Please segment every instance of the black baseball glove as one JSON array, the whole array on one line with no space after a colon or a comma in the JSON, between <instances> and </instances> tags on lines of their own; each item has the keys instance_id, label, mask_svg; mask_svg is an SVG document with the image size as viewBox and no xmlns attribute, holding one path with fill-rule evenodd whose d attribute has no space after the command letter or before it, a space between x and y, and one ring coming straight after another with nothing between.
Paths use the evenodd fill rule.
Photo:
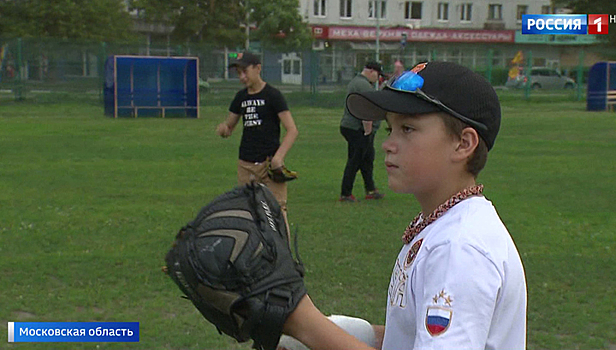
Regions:
<instances>
[{"instance_id":1,"label":"black baseball glove","mask_svg":"<svg viewBox=\"0 0 616 350\"><path fill-rule=\"evenodd\" d=\"M180 230L171 250L167 253L165 270L186 296L210 323L215 325L220 333L224 333L242 342L252 339L254 349L275 350L281 335L284 323L306 292L303 280L304 270L295 245L297 261L290 250L289 236L280 207L272 193L262 184L252 183L237 188L220 196L202 209L195 219Z\"/></svg>"}]
</instances>

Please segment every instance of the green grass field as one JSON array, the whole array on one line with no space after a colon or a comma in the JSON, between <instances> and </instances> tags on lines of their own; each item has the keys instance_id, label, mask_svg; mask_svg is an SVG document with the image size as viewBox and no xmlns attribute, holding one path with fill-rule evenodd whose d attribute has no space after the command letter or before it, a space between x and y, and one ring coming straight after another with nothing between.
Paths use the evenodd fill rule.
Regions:
<instances>
[{"instance_id":1,"label":"green grass field","mask_svg":"<svg viewBox=\"0 0 616 350\"><path fill-rule=\"evenodd\" d=\"M214 134L215 125L226 116L226 105L203 100L201 119L112 119L103 116L102 105L89 103L18 103L4 100L0 110L0 349L249 349L220 334L181 296L178 288L161 271L162 261L178 229L194 217L200 208L235 184L239 133L224 141ZM584 103L537 98L525 103L518 95L503 95L503 122L499 138L480 179L517 244L526 270L528 286L528 349L616 349L616 146L616 114L586 112ZM324 312L360 316L374 323L384 323L386 293L393 262L401 245L400 234L420 208L411 196L396 194L387 189L382 150L377 146L376 183L387 196L383 201L342 204L337 202L347 146L337 130L341 112L334 99L322 104L336 108L301 107L295 95L288 98L300 135L285 163L301 175L289 188L289 218L293 229L298 227L301 256L307 267L306 283L313 300ZM140 321L140 343L7 343L7 321ZM354 194L364 196L359 175ZM386 134L379 132L376 140L379 147Z\"/></svg>"}]
</instances>

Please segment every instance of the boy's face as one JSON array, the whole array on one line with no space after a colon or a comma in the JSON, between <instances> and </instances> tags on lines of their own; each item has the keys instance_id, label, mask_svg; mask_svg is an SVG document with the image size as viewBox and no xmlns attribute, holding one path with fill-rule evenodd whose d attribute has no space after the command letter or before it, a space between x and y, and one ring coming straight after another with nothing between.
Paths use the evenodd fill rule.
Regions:
<instances>
[{"instance_id":1,"label":"boy's face","mask_svg":"<svg viewBox=\"0 0 616 350\"><path fill-rule=\"evenodd\" d=\"M442 118L436 113L431 113L413 116L393 113L387 113L388 137L381 146L386 153L385 163L388 175L389 186L394 192L401 193L423 194L433 192L446 180L445 174L450 173L450 157L456 148L457 142L447 131Z\"/></svg>"},{"instance_id":2,"label":"boy's face","mask_svg":"<svg viewBox=\"0 0 616 350\"><path fill-rule=\"evenodd\" d=\"M236 67L237 73L241 83L249 88L253 86L259 82L261 67L261 65L250 65L244 68L242 67Z\"/></svg>"}]
</instances>

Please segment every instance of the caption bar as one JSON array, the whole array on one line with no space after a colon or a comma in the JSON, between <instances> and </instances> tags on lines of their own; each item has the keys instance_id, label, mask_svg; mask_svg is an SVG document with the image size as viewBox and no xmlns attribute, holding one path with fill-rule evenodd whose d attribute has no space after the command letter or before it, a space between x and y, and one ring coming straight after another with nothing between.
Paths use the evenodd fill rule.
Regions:
<instances>
[{"instance_id":1,"label":"caption bar","mask_svg":"<svg viewBox=\"0 0 616 350\"><path fill-rule=\"evenodd\" d=\"M139 342L139 322L8 322L8 342Z\"/></svg>"}]
</instances>

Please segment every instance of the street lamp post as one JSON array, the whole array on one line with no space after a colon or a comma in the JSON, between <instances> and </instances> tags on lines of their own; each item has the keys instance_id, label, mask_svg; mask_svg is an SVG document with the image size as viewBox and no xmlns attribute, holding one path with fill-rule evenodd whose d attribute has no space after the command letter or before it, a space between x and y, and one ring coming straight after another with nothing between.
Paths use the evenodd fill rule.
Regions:
<instances>
[{"instance_id":1,"label":"street lamp post","mask_svg":"<svg viewBox=\"0 0 616 350\"><path fill-rule=\"evenodd\" d=\"M249 51L250 43L249 37L250 33L250 27L249 23L250 18L248 9L247 9L245 17L245 33L246 37L245 42L245 50L248 51Z\"/></svg>"},{"instance_id":2,"label":"street lamp post","mask_svg":"<svg viewBox=\"0 0 616 350\"><path fill-rule=\"evenodd\" d=\"M374 0L375 7L376 25L376 54L375 59L378 63L380 60L380 27L379 10L378 12L380 0Z\"/></svg>"},{"instance_id":3,"label":"street lamp post","mask_svg":"<svg viewBox=\"0 0 616 350\"><path fill-rule=\"evenodd\" d=\"M382 0L374 0L375 7L376 25L376 50L375 59L377 63L380 63L380 28L379 9L379 5L381 1ZM375 83L375 90L379 90L379 78Z\"/></svg>"}]
</instances>

